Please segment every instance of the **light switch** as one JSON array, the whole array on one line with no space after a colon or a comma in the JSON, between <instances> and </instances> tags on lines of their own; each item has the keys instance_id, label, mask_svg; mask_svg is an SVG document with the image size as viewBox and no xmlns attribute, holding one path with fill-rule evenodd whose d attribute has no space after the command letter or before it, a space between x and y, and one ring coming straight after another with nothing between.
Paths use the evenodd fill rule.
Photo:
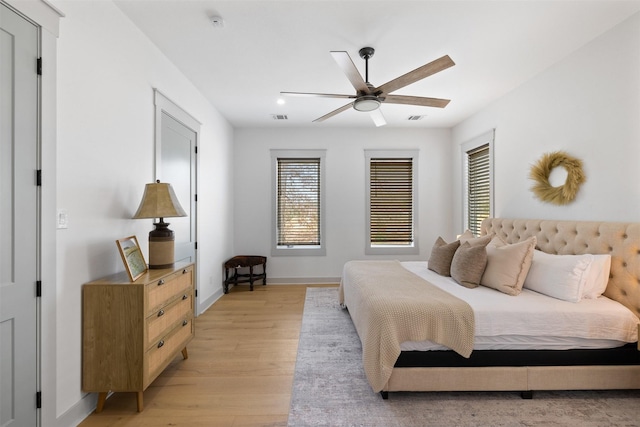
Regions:
<instances>
[{"instance_id":1,"label":"light switch","mask_svg":"<svg viewBox=\"0 0 640 427\"><path fill-rule=\"evenodd\" d=\"M63 209L59 209L57 212L57 229L67 229L68 227L68 216L67 211Z\"/></svg>"}]
</instances>

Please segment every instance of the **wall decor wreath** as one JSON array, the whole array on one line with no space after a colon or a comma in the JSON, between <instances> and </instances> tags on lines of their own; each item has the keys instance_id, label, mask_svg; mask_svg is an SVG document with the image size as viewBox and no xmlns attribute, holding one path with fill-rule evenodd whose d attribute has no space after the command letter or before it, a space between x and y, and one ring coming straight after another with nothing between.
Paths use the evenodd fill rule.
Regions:
<instances>
[{"instance_id":1,"label":"wall decor wreath","mask_svg":"<svg viewBox=\"0 0 640 427\"><path fill-rule=\"evenodd\" d=\"M531 189L536 196L542 201L558 205L564 205L573 201L578 191L580 186L586 179L582 169L582 161L570 155L563 151L557 151L545 154L531 168L529 177L536 182ZM567 172L567 178L563 185L555 187L550 184L549 179L552 170L557 167L563 167Z\"/></svg>"}]
</instances>

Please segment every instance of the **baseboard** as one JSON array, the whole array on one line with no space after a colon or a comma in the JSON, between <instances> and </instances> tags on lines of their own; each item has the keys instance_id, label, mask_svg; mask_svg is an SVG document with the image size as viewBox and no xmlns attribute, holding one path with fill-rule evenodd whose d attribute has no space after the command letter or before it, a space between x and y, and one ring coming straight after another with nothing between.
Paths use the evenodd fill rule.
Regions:
<instances>
[{"instance_id":1,"label":"baseboard","mask_svg":"<svg viewBox=\"0 0 640 427\"><path fill-rule=\"evenodd\" d=\"M312 277L290 278L271 278L267 277L267 284L271 285L288 284L333 284L338 285L340 282L340 277Z\"/></svg>"},{"instance_id":2,"label":"baseboard","mask_svg":"<svg viewBox=\"0 0 640 427\"><path fill-rule=\"evenodd\" d=\"M207 310L220 298L224 295L223 293L223 289L221 288L217 290L210 296L203 301L198 304L198 309L197 311L198 315L199 315L203 313Z\"/></svg>"},{"instance_id":3,"label":"baseboard","mask_svg":"<svg viewBox=\"0 0 640 427\"><path fill-rule=\"evenodd\" d=\"M59 417L56 420L55 425L59 427L77 426L95 410L97 405L97 393L87 393L74 405Z\"/></svg>"}]
</instances>

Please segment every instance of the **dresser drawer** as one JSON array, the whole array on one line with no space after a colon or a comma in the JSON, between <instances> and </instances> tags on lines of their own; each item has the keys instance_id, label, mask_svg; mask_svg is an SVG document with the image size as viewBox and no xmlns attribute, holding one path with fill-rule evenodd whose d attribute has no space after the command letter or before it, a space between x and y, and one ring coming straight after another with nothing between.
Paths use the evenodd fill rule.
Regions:
<instances>
[{"instance_id":1,"label":"dresser drawer","mask_svg":"<svg viewBox=\"0 0 640 427\"><path fill-rule=\"evenodd\" d=\"M173 358L177 352L186 346L193 336L193 319L187 319L170 332L167 336L155 342L152 348L147 353L146 371L144 377L145 378L152 381L158 372L163 370Z\"/></svg>"},{"instance_id":2,"label":"dresser drawer","mask_svg":"<svg viewBox=\"0 0 640 427\"><path fill-rule=\"evenodd\" d=\"M178 300L174 299L173 302L154 313L146 319L147 335L147 342L145 348L149 348L159 341L159 339L178 323L182 321L191 319L193 315L193 295L191 289L187 289Z\"/></svg>"},{"instance_id":3,"label":"dresser drawer","mask_svg":"<svg viewBox=\"0 0 640 427\"><path fill-rule=\"evenodd\" d=\"M147 285L147 290L148 306L147 315L150 315L162 308L175 298L181 298L183 294L189 292L192 288L192 277L193 271L192 267L188 267Z\"/></svg>"}]
</instances>

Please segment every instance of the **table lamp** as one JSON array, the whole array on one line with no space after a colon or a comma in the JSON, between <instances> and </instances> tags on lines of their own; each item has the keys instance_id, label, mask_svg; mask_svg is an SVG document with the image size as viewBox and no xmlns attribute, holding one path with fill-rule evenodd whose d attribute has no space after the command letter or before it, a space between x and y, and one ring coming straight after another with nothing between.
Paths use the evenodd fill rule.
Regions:
<instances>
[{"instance_id":1,"label":"table lamp","mask_svg":"<svg viewBox=\"0 0 640 427\"><path fill-rule=\"evenodd\" d=\"M135 219L154 218L159 218L159 222L154 222L155 229L149 232L149 269L160 269L173 267L174 263L174 244L175 236L173 231L167 227L171 224L163 222L165 217L184 217L188 215L185 212L178 201L173 189L169 183L162 183L158 180L154 183L146 184L142 200L138 209L133 218Z\"/></svg>"}]
</instances>

